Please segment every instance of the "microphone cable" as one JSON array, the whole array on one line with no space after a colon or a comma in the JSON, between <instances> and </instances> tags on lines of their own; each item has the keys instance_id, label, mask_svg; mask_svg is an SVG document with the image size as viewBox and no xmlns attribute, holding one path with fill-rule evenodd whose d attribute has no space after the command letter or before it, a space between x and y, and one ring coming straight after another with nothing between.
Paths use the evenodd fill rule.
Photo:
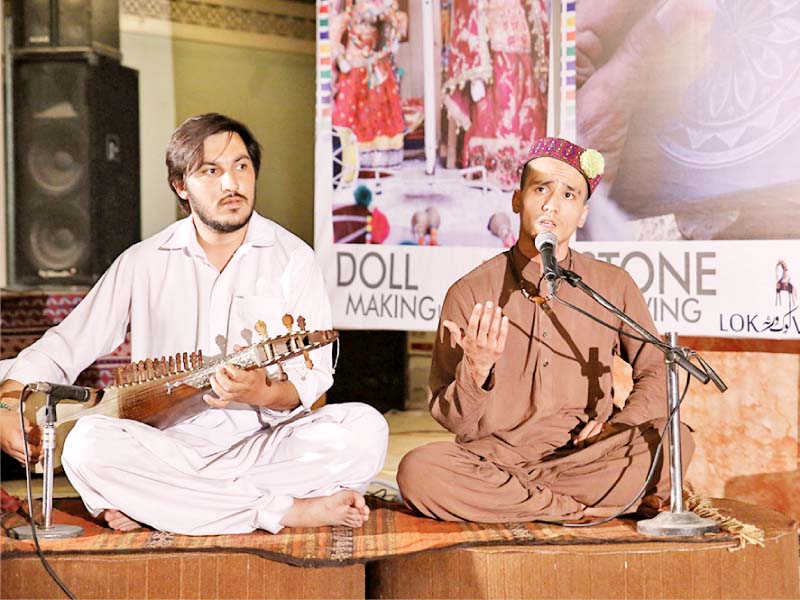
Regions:
<instances>
[{"instance_id":1,"label":"microphone cable","mask_svg":"<svg viewBox=\"0 0 800 600\"><path fill-rule=\"evenodd\" d=\"M621 327L617 327L611 324L606 322L587 311L563 299L556 294L551 296L560 303L580 313L603 326L619 333L629 338L645 343L652 343L665 350L670 350L671 346L667 343L660 340L659 339L657 345L654 340L649 340L638 335L624 331Z\"/></svg>"},{"instance_id":2,"label":"microphone cable","mask_svg":"<svg viewBox=\"0 0 800 600\"><path fill-rule=\"evenodd\" d=\"M24 424L24 403L31 394L30 386L27 383L23 388L20 394L19 405L20 430L23 438L23 446L25 458L26 492L27 492L28 514L25 518L30 522L32 537L36 552L46 571L52 579L67 596L71 600L77 600L75 596L57 574L47 560L40 546L36 529L32 500L32 490L30 466L30 458L28 442Z\"/></svg>"},{"instance_id":3,"label":"microphone cable","mask_svg":"<svg viewBox=\"0 0 800 600\"><path fill-rule=\"evenodd\" d=\"M653 478L662 449L665 437L676 414L688 391L690 381L691 377L687 373L687 378L685 386L678 403L670 412L667 418L667 422L660 435L659 441L654 452L650 467L644 483L633 499L623 508L612 516L593 521L577 523L561 522L554 522L557 524L568 527L588 527L603 524L611 521L626 513L645 493Z\"/></svg>"},{"instance_id":4,"label":"microphone cable","mask_svg":"<svg viewBox=\"0 0 800 600\"><path fill-rule=\"evenodd\" d=\"M645 493L654 475L665 437L688 391L691 376L687 373L687 379L682 393L676 406L669 412L665 426L661 432L646 479L636 496L622 509L612 516L597 520L582 523L552 522L567 527L588 527L603 524L615 519L626 513ZM621 328L606 322L585 310L561 298L557 294L553 294L552 298L591 319L607 328L632 339L645 343L655 343L640 336L625 331ZM659 340L658 346L663 349L671 349L670 345Z\"/></svg>"}]
</instances>

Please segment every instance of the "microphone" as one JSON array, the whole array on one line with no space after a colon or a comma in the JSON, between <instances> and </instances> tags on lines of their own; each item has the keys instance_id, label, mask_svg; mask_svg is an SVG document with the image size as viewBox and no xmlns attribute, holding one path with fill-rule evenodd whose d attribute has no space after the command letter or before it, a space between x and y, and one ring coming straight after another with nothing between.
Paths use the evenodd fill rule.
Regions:
<instances>
[{"instance_id":1,"label":"microphone","mask_svg":"<svg viewBox=\"0 0 800 600\"><path fill-rule=\"evenodd\" d=\"M30 386L30 390L47 393L48 399L48 404L54 404L61 400L71 400L79 402L87 403L89 407L95 406L99 402L102 397L102 391L87 387L71 385L55 384L44 382L37 382Z\"/></svg>"},{"instance_id":2,"label":"microphone","mask_svg":"<svg viewBox=\"0 0 800 600\"><path fill-rule=\"evenodd\" d=\"M534 242L536 249L540 252L542 261L544 277L550 285L551 293L553 292L556 279L559 277L560 271L554 253L558 241L556 235L551 232L541 232L535 236Z\"/></svg>"},{"instance_id":3,"label":"microphone","mask_svg":"<svg viewBox=\"0 0 800 600\"><path fill-rule=\"evenodd\" d=\"M724 392L728 389L727 386L712 367L698 354L695 354L695 356L700 363L703 369L720 392Z\"/></svg>"}]
</instances>

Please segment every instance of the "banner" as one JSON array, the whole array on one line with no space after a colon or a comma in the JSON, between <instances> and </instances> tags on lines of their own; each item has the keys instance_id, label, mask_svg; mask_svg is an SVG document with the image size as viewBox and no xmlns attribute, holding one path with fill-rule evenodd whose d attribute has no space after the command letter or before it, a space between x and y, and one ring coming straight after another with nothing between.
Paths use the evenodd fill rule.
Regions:
<instances>
[{"instance_id":1,"label":"banner","mask_svg":"<svg viewBox=\"0 0 800 600\"><path fill-rule=\"evenodd\" d=\"M550 107L559 104L562 50L559 29L552 40L550 22L560 22L561 3L544 0L516 0L495 4L477 0L426 0L406 2L387 0L343 0L318 3L317 140L315 158L315 246L329 285L336 327L411 330L435 330L442 298L451 283L489 257L514 244L520 222L511 209L511 195L519 181L522 161L534 140L556 129L561 116ZM572 61L574 78L574 30ZM574 80L570 102L574 104Z\"/></svg>"},{"instance_id":2,"label":"banner","mask_svg":"<svg viewBox=\"0 0 800 600\"><path fill-rule=\"evenodd\" d=\"M794 58L800 50L800 3L790 0L756 3L738 0L701 3L688 1L656 2L578 3L577 14L577 139L605 154L607 167L603 183L592 197L586 227L578 233L578 239L594 241L588 248L628 269L644 292L658 327L692 335L797 338L797 291L791 277L800 273L800 229L796 222L800 201L800 178L796 150L800 145L800 67Z\"/></svg>"},{"instance_id":3,"label":"banner","mask_svg":"<svg viewBox=\"0 0 800 600\"><path fill-rule=\"evenodd\" d=\"M520 160L537 136L560 135L601 151L608 162L604 181L589 201L589 219L573 247L627 269L643 291L658 329L683 335L799 338L797 292L792 276L800 272L800 228L795 223L800 194L796 147L800 147L800 72L795 56L800 48L800 4L787 0L769 3L724 0L711 4L688 1L603 3L531 0L425 0L406 2L388 0L318 1L318 58L315 175L315 245L332 298L335 327L360 329L435 330L445 292L456 279L514 243L520 224L511 210L511 194L518 185Z\"/></svg>"},{"instance_id":4,"label":"banner","mask_svg":"<svg viewBox=\"0 0 800 600\"><path fill-rule=\"evenodd\" d=\"M659 332L676 331L683 335L724 337L728 336L790 338L800 338L800 310L797 303L797 290L790 284L784 285L788 277L788 263L781 256L800 256L800 240L781 244L781 254L776 253L777 246L772 241L747 243L748 253L741 254L742 244L736 242L663 244L656 242L630 242L615 244L575 243L577 250L626 269L641 288ZM423 331L436 329L442 300L452 281L497 252L480 249L464 249L458 254L463 262L455 263L444 250L433 253L427 248L397 247L380 252L368 245L348 245L334 248L334 269L327 274L329 286L337 291L332 300L337 327L358 329L367 321L376 328ZM436 273L446 273L447 277L431 277ZM736 273L731 273L730 265L735 265Z\"/></svg>"}]
</instances>

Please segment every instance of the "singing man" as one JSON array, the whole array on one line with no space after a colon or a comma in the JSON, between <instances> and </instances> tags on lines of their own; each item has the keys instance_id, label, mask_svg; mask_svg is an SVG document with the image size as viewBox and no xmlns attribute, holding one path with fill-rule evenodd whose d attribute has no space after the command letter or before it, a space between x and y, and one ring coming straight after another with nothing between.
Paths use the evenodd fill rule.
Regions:
<instances>
[{"instance_id":1,"label":"singing man","mask_svg":"<svg viewBox=\"0 0 800 600\"><path fill-rule=\"evenodd\" d=\"M635 508L650 513L661 508L671 497L667 443L661 456L653 456L667 412L665 363L661 351L623 333L636 334L581 291L559 280L554 294L613 327L608 328L556 300L543 277L542 257L534 242L543 231L555 234L555 260L652 332L656 331L640 289L623 269L588 257L570 248L570 238L586 221L589 197L601 180L604 160L600 154L559 138L538 139L522 169L520 188L513 193L512 208L520 217L518 242L509 250L489 260L457 281L448 291L442 309L440 332L434 347L430 379L432 416L456 436L455 441L427 444L408 453L399 466L398 481L404 503L428 517L456 521L499 522L576 520L616 514L635 498L654 458L659 462L655 478ZM615 407L611 364L616 354L632 365L634 388L622 409ZM693 449L688 427L681 426L684 472Z\"/></svg>"}]
</instances>

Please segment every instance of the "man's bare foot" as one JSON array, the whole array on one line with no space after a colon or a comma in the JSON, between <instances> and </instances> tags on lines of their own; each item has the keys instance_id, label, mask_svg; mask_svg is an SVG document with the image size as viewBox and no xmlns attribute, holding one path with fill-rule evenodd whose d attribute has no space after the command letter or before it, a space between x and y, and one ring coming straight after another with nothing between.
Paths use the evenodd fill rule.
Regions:
<instances>
[{"instance_id":1,"label":"man's bare foot","mask_svg":"<svg viewBox=\"0 0 800 600\"><path fill-rule=\"evenodd\" d=\"M662 499L654 494L650 494L643 497L642 498L639 505L636 510L636 513L646 518L653 518L658 515L658 513L669 509L669 504L663 502Z\"/></svg>"},{"instance_id":2,"label":"man's bare foot","mask_svg":"<svg viewBox=\"0 0 800 600\"><path fill-rule=\"evenodd\" d=\"M131 519L126 515L118 510L110 509L106 509L102 515L112 529L123 531L130 531L141 528L141 525L137 522Z\"/></svg>"},{"instance_id":3,"label":"man's bare foot","mask_svg":"<svg viewBox=\"0 0 800 600\"><path fill-rule=\"evenodd\" d=\"M294 499L293 505L287 514L281 519L281 524L288 527L314 527L330 525L342 525L355 528L361 526L366 523L369 517L369 509L362 495L352 490L343 490L330 496L301 499Z\"/></svg>"}]
</instances>

